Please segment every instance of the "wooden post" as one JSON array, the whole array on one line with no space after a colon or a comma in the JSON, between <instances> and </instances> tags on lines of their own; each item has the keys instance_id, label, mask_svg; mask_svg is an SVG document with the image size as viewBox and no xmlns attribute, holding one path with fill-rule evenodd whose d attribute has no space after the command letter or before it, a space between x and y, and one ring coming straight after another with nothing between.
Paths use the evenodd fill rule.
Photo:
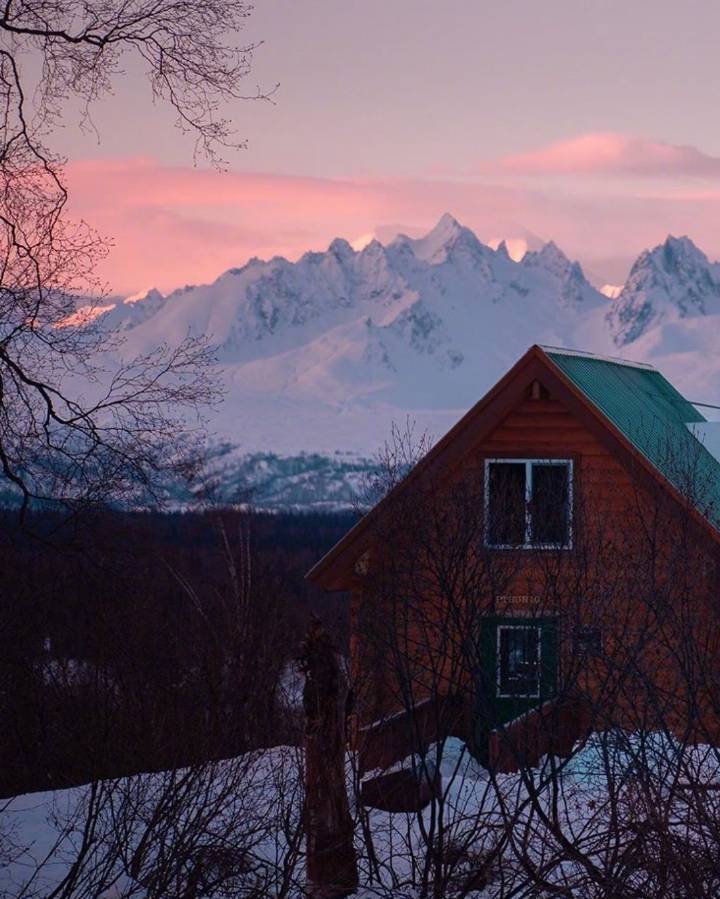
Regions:
<instances>
[{"instance_id":1,"label":"wooden post","mask_svg":"<svg viewBox=\"0 0 720 899\"><path fill-rule=\"evenodd\" d=\"M304 819L307 851L306 862L307 895L313 899L338 899L353 894L358 886L357 860L353 840L353 824L350 814L345 779L345 700L346 688L332 641L318 620L313 618L308 628L301 658L305 679L303 698L305 721L305 800Z\"/></svg>"}]
</instances>

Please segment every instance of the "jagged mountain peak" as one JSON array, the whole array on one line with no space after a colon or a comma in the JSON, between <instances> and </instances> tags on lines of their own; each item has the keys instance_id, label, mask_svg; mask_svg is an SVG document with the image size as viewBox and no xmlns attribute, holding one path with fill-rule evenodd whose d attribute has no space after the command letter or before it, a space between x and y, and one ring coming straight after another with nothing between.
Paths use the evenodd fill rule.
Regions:
<instances>
[{"instance_id":1,"label":"jagged mountain peak","mask_svg":"<svg viewBox=\"0 0 720 899\"><path fill-rule=\"evenodd\" d=\"M564 302L571 305L582 303L594 303L598 301L599 293L586 278L582 268L577 261L571 261L554 241L548 241L539 250L529 251L524 255L519 265L530 270L542 270L558 282L560 294Z\"/></svg>"},{"instance_id":2,"label":"jagged mountain peak","mask_svg":"<svg viewBox=\"0 0 720 899\"><path fill-rule=\"evenodd\" d=\"M157 288L153 287L147 290L139 291L122 299L123 304L132 305L138 302L149 303L153 303L164 299L164 296Z\"/></svg>"},{"instance_id":3,"label":"jagged mountain peak","mask_svg":"<svg viewBox=\"0 0 720 899\"><path fill-rule=\"evenodd\" d=\"M426 236L444 241L449 240L467 230L457 219L448 212L446 212L440 218L436 224Z\"/></svg>"},{"instance_id":4,"label":"jagged mountain peak","mask_svg":"<svg viewBox=\"0 0 720 899\"><path fill-rule=\"evenodd\" d=\"M651 265L655 266L672 273L683 267L699 265L709 265L709 260L705 253L687 236L676 237L668 234L664 242L642 252L632 266L631 273Z\"/></svg>"},{"instance_id":5,"label":"jagged mountain peak","mask_svg":"<svg viewBox=\"0 0 720 899\"><path fill-rule=\"evenodd\" d=\"M343 238L333 240L325 252L307 252L295 263L278 256L267 262L254 259L241 268L231 269L210 285L184 288L165 297L155 290L106 314L107 322L137 333L138 348L144 350L162 339L172 340L185 331L209 334L221 349L221 359L240 362L298 349L320 335L369 315L378 323L389 353L403 353L402 340L414 351L418 346L418 314L411 318L405 310L420 299L424 322L442 320L423 345L425 350L441 331L447 351L469 359L466 337L478 328L490 327L490 305L506 310L501 315L549 321L558 333L566 327L563 316L585 314L596 308L605 317L611 338L618 346L630 343L668 315L684 317L720 310L720 269L686 236L670 236L661 244L641 254L619 296L610 304L587 280L580 265L570 259L552 239L514 262L504 241L494 250L447 212L423 238L398 237L386 246L374 239L357 251ZM346 346L336 356L352 355ZM362 356L365 350L355 347L355 356ZM403 364L412 366L412 352Z\"/></svg>"},{"instance_id":6,"label":"jagged mountain peak","mask_svg":"<svg viewBox=\"0 0 720 899\"><path fill-rule=\"evenodd\" d=\"M682 235L678 237L668 234L664 242L663 247L666 253L677 254L679 253L702 257L703 259L707 259L706 254L686 235Z\"/></svg>"},{"instance_id":7,"label":"jagged mountain peak","mask_svg":"<svg viewBox=\"0 0 720 899\"><path fill-rule=\"evenodd\" d=\"M570 262L567 256L552 239L543 245L538 254L540 258L565 262Z\"/></svg>"},{"instance_id":8,"label":"jagged mountain peak","mask_svg":"<svg viewBox=\"0 0 720 899\"><path fill-rule=\"evenodd\" d=\"M446 212L425 236L416 240L402 235L386 246L374 239L357 252L346 239L335 238L325 252L307 252L295 263L278 256L267 262L254 259L241 268L231 269L211 284L182 290L152 302L149 294L123 327L139 331L134 342L143 351L159 340L173 340L188 331L208 334L219 348L222 360L245 361L295 349L331 329L369 315L382 326L395 320L410 304L422 299L420 308L440 317L449 328L447 342L450 351L484 322L489 304L503 304L508 315L520 313L516 304L532 296L533 315L543 309L546 320L553 321L580 302L601 299L575 264L552 242L527 254L520 263L511 258L504 243L496 251L480 242L475 233ZM399 339L411 331L397 326L391 334Z\"/></svg>"},{"instance_id":9,"label":"jagged mountain peak","mask_svg":"<svg viewBox=\"0 0 720 899\"><path fill-rule=\"evenodd\" d=\"M448 261L452 255L464 252L480 256L486 253L492 254L492 250L481 243L473 231L459 223L451 214L445 212L436 224L424 237L413 239L401 234L392 244L410 247L416 259L431 264L441 264Z\"/></svg>"},{"instance_id":10,"label":"jagged mountain peak","mask_svg":"<svg viewBox=\"0 0 720 899\"><path fill-rule=\"evenodd\" d=\"M511 259L507 244L505 239L502 239L498 245L495 252L498 257L502 259L507 261L511 261Z\"/></svg>"},{"instance_id":11,"label":"jagged mountain peak","mask_svg":"<svg viewBox=\"0 0 720 899\"><path fill-rule=\"evenodd\" d=\"M632 266L628 280L654 269L673 275L688 269L707 266L709 261L705 253L687 236L676 237L668 234L664 242L642 252ZM649 277L649 273L644 276Z\"/></svg>"},{"instance_id":12,"label":"jagged mountain peak","mask_svg":"<svg viewBox=\"0 0 720 899\"><path fill-rule=\"evenodd\" d=\"M381 242L375 238L373 238L364 246L360 252L360 256L371 257L375 257L385 255L385 248Z\"/></svg>"},{"instance_id":13,"label":"jagged mountain peak","mask_svg":"<svg viewBox=\"0 0 720 899\"><path fill-rule=\"evenodd\" d=\"M572 263L565 253L559 248L553 240L547 242L538 250L532 251L528 251L523 257L520 264L527 266L536 266L541 265L552 270L559 272L569 271L572 265L579 265L576 263Z\"/></svg>"},{"instance_id":14,"label":"jagged mountain peak","mask_svg":"<svg viewBox=\"0 0 720 899\"><path fill-rule=\"evenodd\" d=\"M669 235L663 243L641 253L631 269L629 276L607 316L616 344L622 346L639 338L653 326L670 317L686 318L720 311L720 265L710 262L704 252L687 236L676 237Z\"/></svg>"},{"instance_id":15,"label":"jagged mountain peak","mask_svg":"<svg viewBox=\"0 0 720 899\"><path fill-rule=\"evenodd\" d=\"M720 270L689 238L672 236L639 257L617 300L610 300L589 284L580 268L551 240L518 257L507 252L512 239L493 250L453 217L445 214L424 238L399 237L386 245L374 239L357 250L340 238L323 251L307 253L294 263L278 256L268 261L255 259L222 275L211 284L178 289L166 297L154 290L128 304L120 302L102 318L123 328L128 355L150 351L161 342L178 343L188 333L205 334L217 345L227 399L210 428L233 445L234 460L251 451L291 456L300 452L317 453L318 494L326 500L326 459L340 449L353 458L381 446L393 423L409 417L434 433L441 433L533 343L573 346L611 355L613 344L633 344L621 355L651 361L672 374L689 352L697 355L708 374L702 397L712 401L714 388L720 389L720 349ZM298 479L297 454L279 478L287 487Z\"/></svg>"},{"instance_id":16,"label":"jagged mountain peak","mask_svg":"<svg viewBox=\"0 0 720 899\"><path fill-rule=\"evenodd\" d=\"M108 311L103 318L103 325L109 329L118 328L125 330L130 330L148 321L160 311L172 295L166 296L155 287L143 292L138 292L125 298L121 302L108 307Z\"/></svg>"},{"instance_id":17,"label":"jagged mountain peak","mask_svg":"<svg viewBox=\"0 0 720 899\"><path fill-rule=\"evenodd\" d=\"M338 237L333 240L329 245L328 252L332 253L337 257L344 259L350 258L355 255L355 251L346 239Z\"/></svg>"}]
</instances>

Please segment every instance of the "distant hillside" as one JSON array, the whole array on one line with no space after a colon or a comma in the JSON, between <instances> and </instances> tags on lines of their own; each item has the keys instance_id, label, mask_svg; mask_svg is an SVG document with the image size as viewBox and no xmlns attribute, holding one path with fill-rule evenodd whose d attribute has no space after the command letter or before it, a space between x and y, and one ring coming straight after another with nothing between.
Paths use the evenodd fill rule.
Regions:
<instances>
[{"instance_id":1,"label":"distant hillside","mask_svg":"<svg viewBox=\"0 0 720 899\"><path fill-rule=\"evenodd\" d=\"M431 232L419 240L400 235L385 246L374 240L357 253L345 240L335 239L326 252L309 252L294 264L282 258L257 260L222 274L213 284L186 287L165 296L155 291L131 302L118 302L102 316L102 324L124 332L127 354L145 351L163 341L179 341L188 333L209 335L217 346L228 398L212 421L214 434L211 466L227 495L236 494L243 481L253 486L261 504L343 506L372 455L389 435L392 422L416 421L416 427L439 436L534 342L566 346L653 362L695 400L720 398L720 270L687 238L672 238L638 258L624 287L613 300L591 286L578 263L570 261L552 241L514 262L502 242L495 250L481 243L473 232L445 214Z\"/></svg>"}]
</instances>

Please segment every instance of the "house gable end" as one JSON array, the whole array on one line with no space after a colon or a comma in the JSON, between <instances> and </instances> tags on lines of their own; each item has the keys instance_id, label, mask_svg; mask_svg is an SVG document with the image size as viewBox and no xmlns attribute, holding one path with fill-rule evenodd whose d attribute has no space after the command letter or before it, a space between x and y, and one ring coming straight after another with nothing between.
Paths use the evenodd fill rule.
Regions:
<instances>
[{"instance_id":1,"label":"house gable end","mask_svg":"<svg viewBox=\"0 0 720 899\"><path fill-rule=\"evenodd\" d=\"M548 457L564 454L612 457L611 467L619 462L637 485L651 488L659 486L682 502L682 495L667 478L598 407L562 369L546 350L534 345L461 420L439 441L427 455L392 492L393 497L403 491L420 487L423 479L452 476L452 472L480 465L482 457L508 455ZM369 512L306 576L325 590L351 589L357 582L359 575L357 563L370 550L374 524L383 513L388 496ZM692 510L699 524L716 542L720 542L720 535L697 510Z\"/></svg>"}]
</instances>

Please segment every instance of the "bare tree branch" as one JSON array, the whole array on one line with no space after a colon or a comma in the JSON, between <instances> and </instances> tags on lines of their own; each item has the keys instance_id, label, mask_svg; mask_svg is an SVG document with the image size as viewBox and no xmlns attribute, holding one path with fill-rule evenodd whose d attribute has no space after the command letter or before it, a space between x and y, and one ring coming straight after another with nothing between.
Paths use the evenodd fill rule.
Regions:
<instances>
[{"instance_id":1,"label":"bare tree branch","mask_svg":"<svg viewBox=\"0 0 720 899\"><path fill-rule=\"evenodd\" d=\"M178 347L161 347L145 356L121 362L112 374L102 360L121 353L120 337L76 313L80 305L100 303L108 290L95 275L97 263L108 253L108 244L84 222L69 222L62 159L46 144L71 99L82 103L81 124L88 124L92 104L110 94L124 58L134 55L144 62L153 98L170 104L176 114L178 127L195 135L195 150L220 167L222 149L243 146L233 135L230 121L221 114L225 105L240 99L269 99L272 92L247 93L241 88L250 69L254 44L237 45L236 38L251 11L250 4L213 0L200 4L186 0L70 0L6 0L0 11L0 468L25 509L32 500L53 498L72 503L97 502L114 495L158 495L164 472L178 464L200 432L186 421L219 396L212 370L212 354L203 339L190 337ZM28 70L40 61L34 91Z\"/></svg>"}]
</instances>

